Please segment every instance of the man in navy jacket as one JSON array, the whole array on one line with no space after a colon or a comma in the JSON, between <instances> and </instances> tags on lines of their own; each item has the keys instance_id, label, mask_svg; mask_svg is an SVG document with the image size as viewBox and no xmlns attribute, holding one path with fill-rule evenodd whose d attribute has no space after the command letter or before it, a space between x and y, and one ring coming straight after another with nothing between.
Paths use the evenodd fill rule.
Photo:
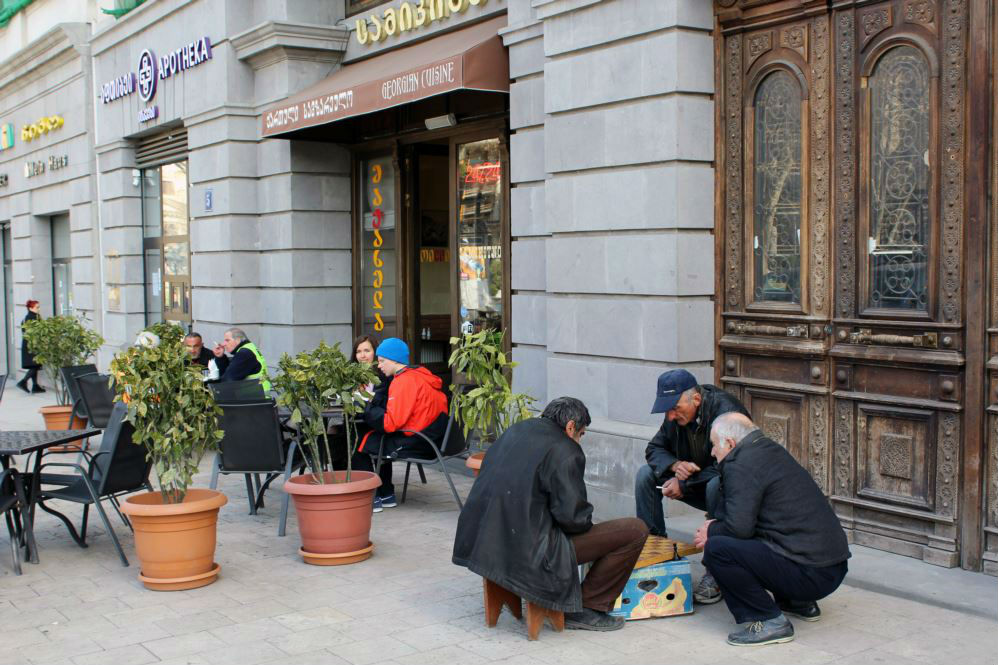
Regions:
<instances>
[{"instance_id":1,"label":"man in navy jacket","mask_svg":"<svg viewBox=\"0 0 998 665\"><path fill-rule=\"evenodd\" d=\"M806 621L816 621L821 616L816 601L832 593L844 579L850 554L844 532L829 502L808 472L781 446L764 435L746 415L731 413L717 417L711 429L712 455L717 459L723 487L723 509L718 518L706 521L696 532L695 544L704 548L703 564L712 573L736 622L750 625L728 636L729 645L750 646L792 641L795 632L785 613L794 615Z\"/></svg>"}]
</instances>

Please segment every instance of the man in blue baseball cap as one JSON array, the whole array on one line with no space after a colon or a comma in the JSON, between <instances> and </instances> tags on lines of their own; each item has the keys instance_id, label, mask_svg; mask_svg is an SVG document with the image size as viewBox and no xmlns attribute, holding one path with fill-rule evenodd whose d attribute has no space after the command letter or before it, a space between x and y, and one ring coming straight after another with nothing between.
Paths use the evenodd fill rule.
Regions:
<instances>
[{"instance_id":1,"label":"man in blue baseball cap","mask_svg":"<svg viewBox=\"0 0 998 665\"><path fill-rule=\"evenodd\" d=\"M646 465L639 470L635 483L636 516L645 522L651 534L666 536L663 506L663 497L681 501L707 513L708 518L713 518L715 509L720 506L720 476L711 453L710 431L713 421L722 414L732 412L748 415L747 411L736 397L712 385L700 385L690 372L680 369L664 372L658 379L655 399L651 413L664 413L665 417L660 429L646 447ZM714 603L721 599L720 591L708 570L694 591L694 599L701 603Z\"/></svg>"}]
</instances>

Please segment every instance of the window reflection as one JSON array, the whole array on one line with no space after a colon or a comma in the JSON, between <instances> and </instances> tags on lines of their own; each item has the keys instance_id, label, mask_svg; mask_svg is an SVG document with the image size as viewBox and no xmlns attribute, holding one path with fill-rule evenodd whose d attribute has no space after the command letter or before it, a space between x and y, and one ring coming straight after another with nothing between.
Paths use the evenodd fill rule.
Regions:
<instances>
[{"instance_id":1,"label":"window reflection","mask_svg":"<svg viewBox=\"0 0 998 665\"><path fill-rule=\"evenodd\" d=\"M927 307L927 259L929 248L929 146L930 124L928 64L921 53L912 46L898 46L890 50L880 59L869 81L871 117L870 148L870 175L869 302L872 307L925 311Z\"/></svg>"},{"instance_id":2,"label":"window reflection","mask_svg":"<svg viewBox=\"0 0 998 665\"><path fill-rule=\"evenodd\" d=\"M755 129L754 168L754 299L758 301L800 303L801 290L800 257L802 203L801 90L798 81L787 71L779 70L767 75L756 91L754 113Z\"/></svg>"},{"instance_id":3,"label":"window reflection","mask_svg":"<svg viewBox=\"0 0 998 665\"><path fill-rule=\"evenodd\" d=\"M503 183L499 139L488 139L458 146L457 185L458 207L458 235L460 302L459 312L462 332L476 332L486 328L498 330L502 328L502 300L503 266L501 223L503 200L502 191Z\"/></svg>"}]
</instances>

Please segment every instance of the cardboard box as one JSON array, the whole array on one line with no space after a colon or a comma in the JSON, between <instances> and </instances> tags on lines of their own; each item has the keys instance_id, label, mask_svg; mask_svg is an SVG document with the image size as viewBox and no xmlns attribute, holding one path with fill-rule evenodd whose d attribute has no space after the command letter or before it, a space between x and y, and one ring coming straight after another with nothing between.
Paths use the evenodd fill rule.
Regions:
<instances>
[{"instance_id":1,"label":"cardboard box","mask_svg":"<svg viewBox=\"0 0 998 665\"><path fill-rule=\"evenodd\" d=\"M634 569L623 591L616 601L611 615L624 617L629 620L688 614L693 612L693 606L691 568L688 559L681 558Z\"/></svg>"}]
</instances>

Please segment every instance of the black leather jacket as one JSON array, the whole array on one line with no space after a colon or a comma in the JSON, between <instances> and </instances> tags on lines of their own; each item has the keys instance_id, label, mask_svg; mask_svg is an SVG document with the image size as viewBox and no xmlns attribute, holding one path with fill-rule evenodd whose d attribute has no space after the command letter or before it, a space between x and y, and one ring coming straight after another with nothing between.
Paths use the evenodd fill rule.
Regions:
<instances>
[{"instance_id":1,"label":"black leather jacket","mask_svg":"<svg viewBox=\"0 0 998 665\"><path fill-rule=\"evenodd\" d=\"M736 397L715 386L706 384L698 386L702 399L696 418L684 427L665 419L659 430L646 447L645 457L661 483L676 475L668 468L677 461L691 461L699 466L701 471L680 482L682 493L702 491L707 482L718 475L715 461L711 455L710 429L714 421L719 415L730 412L737 412L749 416L748 412Z\"/></svg>"},{"instance_id":2,"label":"black leather jacket","mask_svg":"<svg viewBox=\"0 0 998 665\"><path fill-rule=\"evenodd\" d=\"M585 455L580 445L576 443L555 423L545 418L534 418L512 425L487 451L478 477L459 517L453 552L453 562L491 580L525 599L545 607L565 612L582 611L581 588L571 536L591 530L593 506L588 502L584 479Z\"/></svg>"}]
</instances>

